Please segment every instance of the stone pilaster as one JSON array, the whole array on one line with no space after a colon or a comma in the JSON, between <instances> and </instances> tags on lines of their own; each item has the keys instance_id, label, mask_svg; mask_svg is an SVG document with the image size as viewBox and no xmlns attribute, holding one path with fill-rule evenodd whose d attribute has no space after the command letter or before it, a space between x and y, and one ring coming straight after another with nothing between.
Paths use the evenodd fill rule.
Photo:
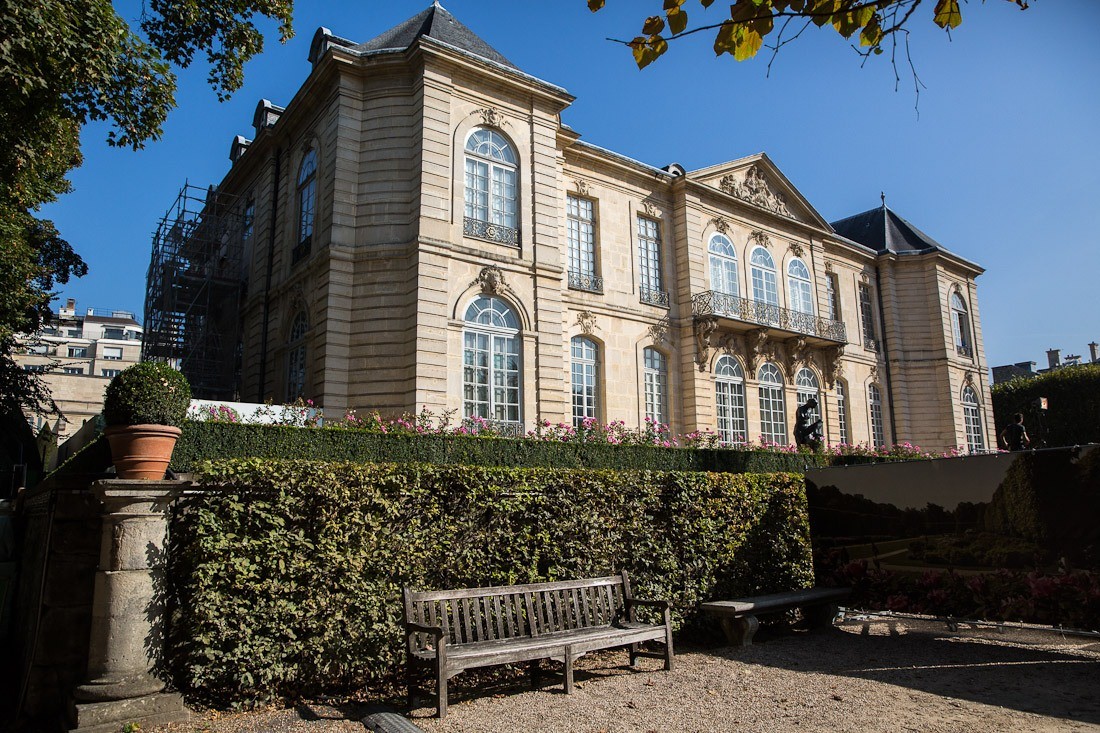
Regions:
<instances>
[{"instance_id":1,"label":"stone pilaster","mask_svg":"<svg viewBox=\"0 0 1100 733\"><path fill-rule=\"evenodd\" d=\"M94 483L91 490L104 505L99 564L95 580L87 682L76 688L70 714L71 729L85 733L114 733L127 722L147 725L187 720L190 714L177 693L163 693L165 684L153 674L164 645L164 562L168 505L188 483L180 481L106 480Z\"/></svg>"}]
</instances>

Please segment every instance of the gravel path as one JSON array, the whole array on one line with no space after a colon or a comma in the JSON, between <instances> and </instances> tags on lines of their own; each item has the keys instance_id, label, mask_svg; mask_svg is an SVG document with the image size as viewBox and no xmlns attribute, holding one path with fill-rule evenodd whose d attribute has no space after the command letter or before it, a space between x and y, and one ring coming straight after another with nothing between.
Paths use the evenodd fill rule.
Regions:
<instances>
[{"instance_id":1,"label":"gravel path","mask_svg":"<svg viewBox=\"0 0 1100 733\"><path fill-rule=\"evenodd\" d=\"M1062 637L1048 632L967 630L950 633L937 623L855 619L821 633L788 632L743 650L721 647L681 649L673 673L664 673L658 660L642 659L642 673L628 669L625 651L588 656L578 662L576 693L565 697L555 677L546 674L543 688L532 692L523 679L485 690L463 684L463 675L452 681L451 711L444 721L435 720L429 708L413 711L412 720L427 733L513 733L517 731L577 731L582 733L751 731L755 733L802 731L901 732L1100 731L1100 638ZM190 724L145 729L148 733L198 731L218 733L363 731L361 707L306 705L287 710L236 714L197 713Z\"/></svg>"}]
</instances>

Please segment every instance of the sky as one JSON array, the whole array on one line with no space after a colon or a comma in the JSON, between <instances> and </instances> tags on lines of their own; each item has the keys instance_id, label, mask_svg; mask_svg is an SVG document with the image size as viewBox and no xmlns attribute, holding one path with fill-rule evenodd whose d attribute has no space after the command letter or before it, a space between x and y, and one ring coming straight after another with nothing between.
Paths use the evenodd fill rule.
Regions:
<instances>
[{"instance_id":1,"label":"sky","mask_svg":"<svg viewBox=\"0 0 1100 733\"><path fill-rule=\"evenodd\" d=\"M834 31L811 29L780 51L768 71L768 52L746 63L714 55L709 32L673 42L667 55L640 72L627 48L606 39L638 36L645 15L659 12L661 0L608 0L606 8L593 15L583 0L446 0L445 8L525 72L565 88L577 98L562 119L585 140L655 166L678 162L689 171L764 151L828 222L878 206L883 191L888 206L953 252L987 269L977 280L987 365L1034 361L1044 368L1049 347L1088 358L1088 342L1100 340L1100 151L1096 140L1100 121L1100 2L1093 0L1034 0L1025 12L1006 0L963 4L963 24L949 36L931 23L932 2L922 5L911 23L910 52L922 85L918 98L907 62L898 60L898 84L887 53L865 63ZM281 45L273 23L264 23L266 50L246 66L245 86L222 104L206 83L207 68L200 61L180 73L177 102L160 139L137 152L107 147L105 125L88 125L82 135L84 164L70 175L75 190L42 209L90 266L88 276L61 287L58 298L76 298L78 306L133 311L141 320L152 233L185 182L201 186L217 184L228 170L230 143L237 134L252 138L252 114L260 98L285 106L309 74L309 44L318 26L360 43L427 8L430 0L296 0L293 40ZM720 22L726 5L717 2L708 10L687 0L691 24ZM122 17L136 26L141 2L115 2Z\"/></svg>"}]
</instances>

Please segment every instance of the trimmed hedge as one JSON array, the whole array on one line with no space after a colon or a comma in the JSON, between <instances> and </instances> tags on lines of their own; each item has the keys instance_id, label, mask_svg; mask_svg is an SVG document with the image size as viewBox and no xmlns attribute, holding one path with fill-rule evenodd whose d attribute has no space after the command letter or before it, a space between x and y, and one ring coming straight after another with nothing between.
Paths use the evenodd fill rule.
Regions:
<instances>
[{"instance_id":1,"label":"trimmed hedge","mask_svg":"<svg viewBox=\"0 0 1100 733\"><path fill-rule=\"evenodd\" d=\"M187 421L173 455L171 467L176 472L190 472L200 461L221 458L295 458L312 460L479 465L606 469L641 469L675 471L709 471L734 473L803 472L808 468L889 461L878 457L694 448L665 448L656 446L546 441L453 435L399 435L347 429L334 429Z\"/></svg>"},{"instance_id":2,"label":"trimmed hedge","mask_svg":"<svg viewBox=\"0 0 1100 733\"><path fill-rule=\"evenodd\" d=\"M210 462L196 467L205 490L184 498L172 523L169 574L173 614L168 651L177 686L194 697L217 705L331 693L393 680L403 662L400 587L443 588L522 583L603 575L627 568L632 574L639 596L673 599L678 624L689 618L699 600L800 588L813 583L806 504L802 476L638 471L590 471L403 464L254 460Z\"/></svg>"},{"instance_id":3,"label":"trimmed hedge","mask_svg":"<svg viewBox=\"0 0 1100 733\"><path fill-rule=\"evenodd\" d=\"M1046 447L1100 443L1100 365L1089 364L1061 368L1032 377L1021 377L992 386L992 402L998 434L1009 424L1014 413L1021 412L1034 448L1041 439ZM1048 409L1045 415L1041 415L1036 403L1041 396L1048 398Z\"/></svg>"}]
</instances>

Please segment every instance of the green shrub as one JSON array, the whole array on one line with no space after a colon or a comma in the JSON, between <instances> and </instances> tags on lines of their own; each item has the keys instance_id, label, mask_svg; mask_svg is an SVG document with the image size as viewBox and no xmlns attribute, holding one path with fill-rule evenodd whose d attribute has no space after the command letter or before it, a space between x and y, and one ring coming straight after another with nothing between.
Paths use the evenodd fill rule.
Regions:
<instances>
[{"instance_id":1,"label":"green shrub","mask_svg":"<svg viewBox=\"0 0 1100 733\"><path fill-rule=\"evenodd\" d=\"M179 427L183 424L191 398L190 386L182 374L165 363L157 362L140 362L127 368L113 378L106 391L104 407L104 418L108 426L155 424Z\"/></svg>"},{"instance_id":2,"label":"green shrub","mask_svg":"<svg viewBox=\"0 0 1100 733\"><path fill-rule=\"evenodd\" d=\"M1021 377L992 386L992 402L998 432L1011 422L1013 413L1022 412L1034 448L1040 442L1049 447L1100 442L1100 365L1089 364L1061 368L1033 377ZM1047 398L1048 408L1043 415L1037 407L1038 399Z\"/></svg>"},{"instance_id":3,"label":"green shrub","mask_svg":"<svg viewBox=\"0 0 1100 733\"><path fill-rule=\"evenodd\" d=\"M804 587L812 582L805 498L801 476L639 471L590 471L409 464L407 465L255 460L204 463L198 468L203 490L183 500L173 523L169 573L174 610L170 647L176 683L195 698L221 704L332 693L393 679L402 664L400 587L443 588L522 583L603 575L628 568L641 596L673 600L678 624L691 617L699 600Z\"/></svg>"}]
</instances>

